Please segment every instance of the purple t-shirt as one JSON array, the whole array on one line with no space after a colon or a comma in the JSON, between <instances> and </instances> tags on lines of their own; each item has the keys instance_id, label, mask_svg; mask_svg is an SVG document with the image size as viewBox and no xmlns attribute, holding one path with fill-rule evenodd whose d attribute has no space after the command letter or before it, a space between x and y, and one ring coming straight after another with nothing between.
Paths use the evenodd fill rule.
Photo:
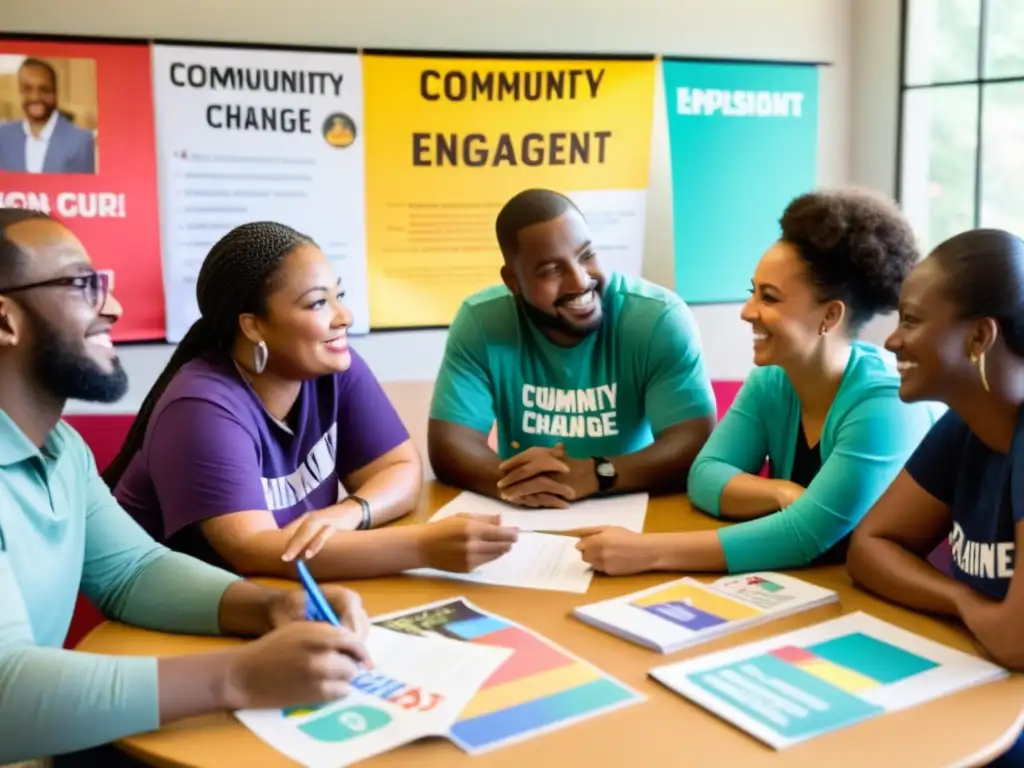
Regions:
<instances>
[{"instance_id":1,"label":"purple t-shirt","mask_svg":"<svg viewBox=\"0 0 1024 768\"><path fill-rule=\"evenodd\" d=\"M180 369L155 407L140 451L134 456L115 490L117 501L157 540L186 551L199 548L194 524L213 517L238 511L270 510L281 528L305 513L338 503L344 478L408 440L408 432L366 363L353 351L349 370L305 382L287 425L275 421L232 363L215 363L202 359L192 360ZM209 552L190 552L208 559Z\"/></svg>"}]
</instances>

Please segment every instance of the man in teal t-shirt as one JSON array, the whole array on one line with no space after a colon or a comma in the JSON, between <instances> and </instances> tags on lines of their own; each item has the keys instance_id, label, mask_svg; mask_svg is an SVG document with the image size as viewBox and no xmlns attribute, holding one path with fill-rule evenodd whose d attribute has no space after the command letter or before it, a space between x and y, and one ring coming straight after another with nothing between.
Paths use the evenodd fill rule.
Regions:
<instances>
[{"instance_id":1,"label":"man in teal t-shirt","mask_svg":"<svg viewBox=\"0 0 1024 768\"><path fill-rule=\"evenodd\" d=\"M527 506L560 506L596 493L683 489L688 468L715 425L715 401L701 353L699 336L691 311L677 295L646 281L602 272L586 220L569 198L547 190L526 190L508 201L496 219L497 238L504 258L503 285L485 289L464 301L452 324L431 407L429 454L435 472L441 481ZM497 422L497 454L487 445L488 434Z\"/></svg>"}]
</instances>

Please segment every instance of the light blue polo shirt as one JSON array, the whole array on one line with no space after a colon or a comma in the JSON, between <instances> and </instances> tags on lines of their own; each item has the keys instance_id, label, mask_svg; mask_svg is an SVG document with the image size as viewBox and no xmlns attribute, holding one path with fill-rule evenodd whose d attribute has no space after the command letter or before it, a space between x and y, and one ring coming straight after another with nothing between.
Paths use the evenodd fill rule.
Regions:
<instances>
[{"instance_id":1,"label":"light blue polo shirt","mask_svg":"<svg viewBox=\"0 0 1024 768\"><path fill-rule=\"evenodd\" d=\"M827 414L820 440L821 467L800 498L784 510L720 528L718 534L730 573L805 567L843 543L900 471L904 463L946 408L931 402L906 404L899 399L900 378L891 358L878 346L857 340L853 345L840 387ZM779 366L764 366L751 371L732 405L698 455L688 474L689 499L695 507L719 517L721 497L726 486L738 473L757 474L768 459L773 477L789 479L792 473L798 433L801 428L801 403L787 374Z\"/></svg>"},{"instance_id":2,"label":"light blue polo shirt","mask_svg":"<svg viewBox=\"0 0 1024 768\"><path fill-rule=\"evenodd\" d=\"M0 410L0 724L0 764L64 753L107 743L131 734L156 729L159 724L157 665L155 658L109 657L62 650L79 589L109 617L134 625L205 634L217 633L220 598L235 576L173 553L154 542L117 504L97 472L91 451L73 428L60 422L38 449L4 411Z\"/></svg>"}]
</instances>

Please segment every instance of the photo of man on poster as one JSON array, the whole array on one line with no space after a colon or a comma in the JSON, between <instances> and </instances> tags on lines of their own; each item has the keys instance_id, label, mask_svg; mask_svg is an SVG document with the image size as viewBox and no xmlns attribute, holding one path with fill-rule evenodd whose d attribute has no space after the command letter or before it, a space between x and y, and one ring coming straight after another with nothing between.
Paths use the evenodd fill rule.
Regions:
<instances>
[{"instance_id":1,"label":"photo of man on poster","mask_svg":"<svg viewBox=\"0 0 1024 768\"><path fill-rule=\"evenodd\" d=\"M96 113L95 62L83 59L45 60L40 58L27 57L22 60L15 70L0 73L0 171L51 174L96 174L96 147L95 132ZM58 69L67 77L67 83L58 74Z\"/></svg>"}]
</instances>

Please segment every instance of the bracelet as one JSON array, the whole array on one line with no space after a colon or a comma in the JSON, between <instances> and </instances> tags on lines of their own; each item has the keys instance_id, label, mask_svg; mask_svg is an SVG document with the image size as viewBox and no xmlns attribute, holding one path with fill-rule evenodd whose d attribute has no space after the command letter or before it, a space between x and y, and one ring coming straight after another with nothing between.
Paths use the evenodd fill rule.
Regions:
<instances>
[{"instance_id":1,"label":"bracelet","mask_svg":"<svg viewBox=\"0 0 1024 768\"><path fill-rule=\"evenodd\" d=\"M370 528L372 523L371 509L369 503L364 499L356 495L349 495L343 501L351 500L356 502L360 505L362 512L362 518L356 530L365 530Z\"/></svg>"}]
</instances>

